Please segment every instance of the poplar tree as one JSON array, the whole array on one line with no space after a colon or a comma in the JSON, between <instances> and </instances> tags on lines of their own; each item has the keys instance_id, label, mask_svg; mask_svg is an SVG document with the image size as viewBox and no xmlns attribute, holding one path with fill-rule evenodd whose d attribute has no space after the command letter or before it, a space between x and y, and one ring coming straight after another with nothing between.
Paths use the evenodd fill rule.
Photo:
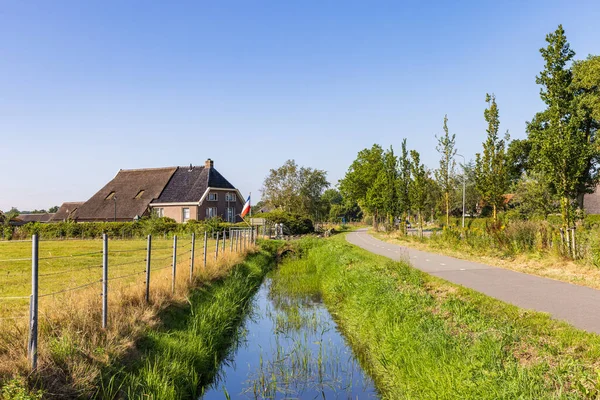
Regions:
<instances>
[{"instance_id":1,"label":"poplar tree","mask_svg":"<svg viewBox=\"0 0 600 400\"><path fill-rule=\"evenodd\" d=\"M484 117L488 124L487 133L487 138L483 145L483 154L477 153L476 158L475 175L476 187L485 203L492 207L494 223L496 222L498 209L501 208L504 202L504 195L509 185L506 151L506 144L509 139L508 131L502 140L499 136L499 127L500 125L498 109L494 95L486 94L486 100L488 107L484 112Z\"/></svg>"},{"instance_id":2,"label":"poplar tree","mask_svg":"<svg viewBox=\"0 0 600 400\"><path fill-rule=\"evenodd\" d=\"M425 166L420 161L420 155L416 150L411 150L410 152L412 160L411 161L411 168L410 199L413 210L417 212L420 232L420 236L423 237L423 214L427 206L428 194L428 184L429 174Z\"/></svg>"},{"instance_id":3,"label":"poplar tree","mask_svg":"<svg viewBox=\"0 0 600 400\"><path fill-rule=\"evenodd\" d=\"M403 138L401 152L398 158L398 167L397 188L398 210L399 215L402 217L401 226L403 226L403 232L406 231L405 227L409 212L411 208L410 196L411 176L411 161L409 153L407 149L407 140Z\"/></svg>"},{"instance_id":4,"label":"poplar tree","mask_svg":"<svg viewBox=\"0 0 600 400\"><path fill-rule=\"evenodd\" d=\"M451 197L454 192L454 172L455 164L454 157L457 151L455 148L455 134L450 135L447 123L448 119L445 114L443 128L444 134L438 137L436 134L438 142L436 149L441 156L439 163L439 168L434 172L438 184L441 189L446 217L446 226L449 226L449 221Z\"/></svg>"},{"instance_id":5,"label":"poplar tree","mask_svg":"<svg viewBox=\"0 0 600 400\"><path fill-rule=\"evenodd\" d=\"M528 135L532 147L530 157L532 165L545 176L560 199L560 207L563 227L567 228L573 221L574 201L582 191L591 190L595 184L596 179L592 170L598 154L597 146L590 130L582 129L585 121L577 107L576 91L573 86L573 74L569 66L575 54L568 42L563 28L561 24L556 31L546 36L547 47L539 50L545 62L545 68L536 79L536 83L541 85L540 95L546 106L545 110L536 114L533 119L527 126Z\"/></svg>"}]
</instances>

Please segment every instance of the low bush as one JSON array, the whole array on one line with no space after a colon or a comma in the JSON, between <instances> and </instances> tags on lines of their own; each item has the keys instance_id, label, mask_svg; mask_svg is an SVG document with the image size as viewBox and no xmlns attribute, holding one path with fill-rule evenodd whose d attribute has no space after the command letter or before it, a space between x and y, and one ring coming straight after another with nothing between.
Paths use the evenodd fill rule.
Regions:
<instances>
[{"instance_id":1,"label":"low bush","mask_svg":"<svg viewBox=\"0 0 600 400\"><path fill-rule=\"evenodd\" d=\"M289 230L289 234L305 234L314 232L314 226L311 219L301 215L287 212L280 210L275 210L270 212L255 215L256 218L263 218L269 222L274 223L283 223L285 227Z\"/></svg>"}]
</instances>

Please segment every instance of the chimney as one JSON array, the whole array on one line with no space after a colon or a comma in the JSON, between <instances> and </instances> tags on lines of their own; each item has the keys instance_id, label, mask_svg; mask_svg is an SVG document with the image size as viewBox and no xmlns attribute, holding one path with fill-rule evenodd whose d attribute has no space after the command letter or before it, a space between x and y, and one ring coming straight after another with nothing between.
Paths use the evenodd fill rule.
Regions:
<instances>
[{"instance_id":1,"label":"chimney","mask_svg":"<svg viewBox=\"0 0 600 400\"><path fill-rule=\"evenodd\" d=\"M213 168L214 164L213 160L211 160L210 158L205 161L205 168Z\"/></svg>"}]
</instances>

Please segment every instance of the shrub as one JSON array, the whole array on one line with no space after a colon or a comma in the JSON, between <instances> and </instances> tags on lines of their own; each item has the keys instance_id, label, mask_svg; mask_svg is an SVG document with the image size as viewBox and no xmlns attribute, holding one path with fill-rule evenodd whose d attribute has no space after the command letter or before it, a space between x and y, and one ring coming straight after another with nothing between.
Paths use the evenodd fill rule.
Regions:
<instances>
[{"instance_id":1,"label":"shrub","mask_svg":"<svg viewBox=\"0 0 600 400\"><path fill-rule=\"evenodd\" d=\"M314 226L311 219L301 215L290 213L280 210L276 210L269 212L256 215L255 218L263 218L272 223L283 223L286 228L290 230L289 234L305 234L314 232Z\"/></svg>"}]
</instances>

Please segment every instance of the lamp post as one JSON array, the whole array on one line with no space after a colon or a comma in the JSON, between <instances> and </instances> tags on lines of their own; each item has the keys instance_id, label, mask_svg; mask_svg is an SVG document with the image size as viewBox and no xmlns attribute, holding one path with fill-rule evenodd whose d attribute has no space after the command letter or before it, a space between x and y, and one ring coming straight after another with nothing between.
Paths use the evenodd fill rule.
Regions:
<instances>
[{"instance_id":1,"label":"lamp post","mask_svg":"<svg viewBox=\"0 0 600 400\"><path fill-rule=\"evenodd\" d=\"M117 210L117 197L115 196L113 197L114 203L114 222L116 222Z\"/></svg>"},{"instance_id":2,"label":"lamp post","mask_svg":"<svg viewBox=\"0 0 600 400\"><path fill-rule=\"evenodd\" d=\"M466 227L465 226L465 204L466 184L466 172L465 167L466 161L464 156L460 154L455 154L458 156L462 158L463 160L463 191L462 212L462 228Z\"/></svg>"}]
</instances>

